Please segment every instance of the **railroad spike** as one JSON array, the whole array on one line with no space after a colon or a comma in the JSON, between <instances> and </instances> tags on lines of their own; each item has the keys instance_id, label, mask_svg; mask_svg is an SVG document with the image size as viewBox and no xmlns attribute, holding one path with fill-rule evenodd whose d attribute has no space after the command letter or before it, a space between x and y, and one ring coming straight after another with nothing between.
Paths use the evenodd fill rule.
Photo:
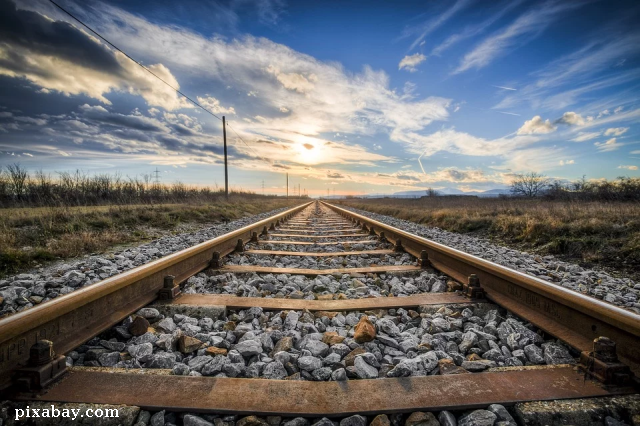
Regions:
<instances>
[{"instance_id":1,"label":"railroad spike","mask_svg":"<svg viewBox=\"0 0 640 426\"><path fill-rule=\"evenodd\" d=\"M159 292L157 297L161 300L169 300L174 299L181 293L180 286L175 284L175 276L171 275L164 276L163 288Z\"/></svg>"},{"instance_id":2,"label":"railroad spike","mask_svg":"<svg viewBox=\"0 0 640 426\"><path fill-rule=\"evenodd\" d=\"M270 225L269 230L271 231L275 231L276 227L275 228L275 223L272 222Z\"/></svg>"},{"instance_id":3,"label":"railroad spike","mask_svg":"<svg viewBox=\"0 0 640 426\"><path fill-rule=\"evenodd\" d=\"M426 250L422 250L420 254L420 258L418 262L419 264L422 268L426 268L430 267L430 262L428 256L428 254Z\"/></svg>"},{"instance_id":4,"label":"railroad spike","mask_svg":"<svg viewBox=\"0 0 640 426\"><path fill-rule=\"evenodd\" d=\"M214 251L212 255L212 258L210 263L210 267L213 269L220 269L222 266L222 262L220 254L220 252Z\"/></svg>"},{"instance_id":5,"label":"railroad spike","mask_svg":"<svg viewBox=\"0 0 640 426\"><path fill-rule=\"evenodd\" d=\"M470 274L468 278L468 283L463 285L463 293L468 297L475 299L484 298L484 291L481 287L479 277L475 274Z\"/></svg>"},{"instance_id":6,"label":"railroad spike","mask_svg":"<svg viewBox=\"0 0 640 426\"><path fill-rule=\"evenodd\" d=\"M400 239L397 239L395 244L394 247L394 251L397 252L403 252L405 251L404 248Z\"/></svg>"},{"instance_id":7,"label":"railroad spike","mask_svg":"<svg viewBox=\"0 0 640 426\"><path fill-rule=\"evenodd\" d=\"M26 392L35 392L40 390L59 378L67 371L66 358L64 355L56 355L53 349L53 342L48 340L39 340L30 348L28 365L16 371L15 382L19 389Z\"/></svg>"},{"instance_id":8,"label":"railroad spike","mask_svg":"<svg viewBox=\"0 0 640 426\"><path fill-rule=\"evenodd\" d=\"M258 233L254 231L253 233L252 231L250 242L253 243L257 243L259 242Z\"/></svg>"},{"instance_id":9,"label":"railroad spike","mask_svg":"<svg viewBox=\"0 0 640 426\"><path fill-rule=\"evenodd\" d=\"M616 342L604 336L601 336L593 340L593 351L583 351L580 355L578 367L584 372L586 376L596 379L606 385L625 386L630 385L633 379L634 375L628 366L620 362L617 356Z\"/></svg>"},{"instance_id":10,"label":"railroad spike","mask_svg":"<svg viewBox=\"0 0 640 426\"><path fill-rule=\"evenodd\" d=\"M369 230L369 235L371 236L375 236L376 234L373 226L371 226Z\"/></svg>"},{"instance_id":11,"label":"railroad spike","mask_svg":"<svg viewBox=\"0 0 640 426\"><path fill-rule=\"evenodd\" d=\"M268 237L268 231L266 226L264 226L262 231L260 235L260 236L267 237Z\"/></svg>"},{"instance_id":12,"label":"railroad spike","mask_svg":"<svg viewBox=\"0 0 640 426\"><path fill-rule=\"evenodd\" d=\"M244 252L244 246L243 241L242 239L238 239L237 242L235 249L235 252Z\"/></svg>"},{"instance_id":13,"label":"railroad spike","mask_svg":"<svg viewBox=\"0 0 640 426\"><path fill-rule=\"evenodd\" d=\"M386 239L384 231L381 231L379 235L379 238L380 242L385 243L383 242L388 242L388 240Z\"/></svg>"}]
</instances>

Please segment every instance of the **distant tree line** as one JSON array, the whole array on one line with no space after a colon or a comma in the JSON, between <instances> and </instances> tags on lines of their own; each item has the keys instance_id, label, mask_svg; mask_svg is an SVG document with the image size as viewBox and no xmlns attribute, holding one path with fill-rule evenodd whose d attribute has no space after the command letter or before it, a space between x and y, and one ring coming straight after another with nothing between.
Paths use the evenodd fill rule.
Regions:
<instances>
[{"instance_id":1,"label":"distant tree line","mask_svg":"<svg viewBox=\"0 0 640 426\"><path fill-rule=\"evenodd\" d=\"M572 182L564 182L551 179L541 173L532 172L524 174L517 174L512 181L510 189L511 195L515 197L532 198L540 198L564 200L605 201L640 201L640 178L632 177L619 177L614 180L587 180L585 176L580 180Z\"/></svg>"},{"instance_id":2,"label":"distant tree line","mask_svg":"<svg viewBox=\"0 0 640 426\"><path fill-rule=\"evenodd\" d=\"M59 172L52 176L40 170L32 174L25 168L18 164L12 164L0 169L0 207L39 206L68 206L118 204L133 204L217 201L224 197L224 188L212 187L190 186L180 182L166 184L154 182L151 175L144 174L140 177L123 177L119 174L90 174L77 170L73 172ZM238 194L249 197L264 197L250 191L229 191L233 194Z\"/></svg>"}]
</instances>

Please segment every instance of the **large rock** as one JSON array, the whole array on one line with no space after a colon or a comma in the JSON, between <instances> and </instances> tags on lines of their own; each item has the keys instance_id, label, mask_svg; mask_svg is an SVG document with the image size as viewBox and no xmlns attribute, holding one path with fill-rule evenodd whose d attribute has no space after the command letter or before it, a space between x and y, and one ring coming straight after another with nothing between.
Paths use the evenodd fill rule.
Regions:
<instances>
[{"instance_id":1,"label":"large rock","mask_svg":"<svg viewBox=\"0 0 640 426\"><path fill-rule=\"evenodd\" d=\"M336 344L342 343L344 341L345 337L341 336L336 332L325 332L323 335L322 342L330 346Z\"/></svg>"},{"instance_id":2,"label":"large rock","mask_svg":"<svg viewBox=\"0 0 640 426\"><path fill-rule=\"evenodd\" d=\"M380 414L375 417L372 421L369 426L391 426L388 416L384 414Z\"/></svg>"},{"instance_id":3,"label":"large rock","mask_svg":"<svg viewBox=\"0 0 640 426\"><path fill-rule=\"evenodd\" d=\"M363 343L372 341L376 336L376 331L374 326L366 315L363 315L360 319L360 321L355 325L354 330L355 331L354 338L357 343Z\"/></svg>"},{"instance_id":4,"label":"large rock","mask_svg":"<svg viewBox=\"0 0 640 426\"><path fill-rule=\"evenodd\" d=\"M201 348L203 344L203 342L196 338L185 335L181 335L178 340L178 350L184 354L188 354L193 352Z\"/></svg>"},{"instance_id":5,"label":"large rock","mask_svg":"<svg viewBox=\"0 0 640 426\"><path fill-rule=\"evenodd\" d=\"M149 321L145 318L141 316L137 316L131 323L128 328L128 332L134 336L139 336L144 335L147 331L150 325Z\"/></svg>"}]
</instances>

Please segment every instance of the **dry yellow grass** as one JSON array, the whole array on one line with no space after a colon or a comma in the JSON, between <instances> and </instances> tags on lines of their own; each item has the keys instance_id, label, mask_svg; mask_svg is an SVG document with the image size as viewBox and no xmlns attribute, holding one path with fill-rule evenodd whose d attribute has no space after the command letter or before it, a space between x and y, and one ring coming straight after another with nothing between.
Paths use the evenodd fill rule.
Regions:
<instances>
[{"instance_id":1,"label":"dry yellow grass","mask_svg":"<svg viewBox=\"0 0 640 426\"><path fill-rule=\"evenodd\" d=\"M241 217L299 204L303 200L295 199L231 196L230 200L213 203L181 204L50 207L0 209L0 275L15 273L48 261L76 257L91 253L98 253L118 245L145 241L186 227L195 228L202 225L237 219Z\"/></svg>"},{"instance_id":2,"label":"dry yellow grass","mask_svg":"<svg viewBox=\"0 0 640 426\"><path fill-rule=\"evenodd\" d=\"M622 202L581 202L464 197L426 197L419 199L355 199L340 201L340 203L362 209L460 233L475 233L507 245L521 249L558 255L589 265L595 264L611 267L636 277L640 276L640 203Z\"/></svg>"}]
</instances>

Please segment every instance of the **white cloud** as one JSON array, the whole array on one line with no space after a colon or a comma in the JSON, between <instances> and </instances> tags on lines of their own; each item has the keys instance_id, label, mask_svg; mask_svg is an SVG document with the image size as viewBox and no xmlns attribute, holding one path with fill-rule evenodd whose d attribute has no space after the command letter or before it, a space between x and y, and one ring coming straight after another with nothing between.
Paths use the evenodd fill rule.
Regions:
<instances>
[{"instance_id":1,"label":"white cloud","mask_svg":"<svg viewBox=\"0 0 640 426\"><path fill-rule=\"evenodd\" d=\"M464 56L454 74L460 73L473 68L479 69L486 66L506 51L515 48L519 44L525 43L541 33L551 22L560 17L561 12L581 6L578 2L557 2L549 1L541 5L536 4L534 8L524 13L508 26L484 40L471 51Z\"/></svg>"},{"instance_id":2,"label":"white cloud","mask_svg":"<svg viewBox=\"0 0 640 426\"><path fill-rule=\"evenodd\" d=\"M604 152L608 152L617 150L619 148L624 145L624 144L617 142L617 138L612 138L603 143L597 142L593 144L597 147L598 151Z\"/></svg>"},{"instance_id":3,"label":"white cloud","mask_svg":"<svg viewBox=\"0 0 640 426\"><path fill-rule=\"evenodd\" d=\"M556 123L571 125L582 126L585 124L585 120L580 114L573 112L565 112L561 118L557 120L556 119Z\"/></svg>"},{"instance_id":4,"label":"white cloud","mask_svg":"<svg viewBox=\"0 0 640 426\"><path fill-rule=\"evenodd\" d=\"M631 151L630 154L636 155L640 155L640 150L633 150L635 151Z\"/></svg>"},{"instance_id":5,"label":"white cloud","mask_svg":"<svg viewBox=\"0 0 640 426\"><path fill-rule=\"evenodd\" d=\"M283 106L282 105L279 109L279 111L283 113L287 113L291 111L287 108Z\"/></svg>"},{"instance_id":6,"label":"white cloud","mask_svg":"<svg viewBox=\"0 0 640 426\"><path fill-rule=\"evenodd\" d=\"M575 164L575 161L573 160L560 160L559 164L560 166L571 165Z\"/></svg>"},{"instance_id":7,"label":"white cloud","mask_svg":"<svg viewBox=\"0 0 640 426\"><path fill-rule=\"evenodd\" d=\"M236 113L233 107L226 108L221 105L219 100L212 96L207 94L206 97L202 97L198 96L197 101L207 109L215 114L236 114Z\"/></svg>"},{"instance_id":8,"label":"white cloud","mask_svg":"<svg viewBox=\"0 0 640 426\"><path fill-rule=\"evenodd\" d=\"M409 50L412 50L418 46L424 46L424 38L429 34L441 26L457 13L467 7L473 0L456 0L454 4L442 13L420 25L408 28L403 33L403 37L407 37L413 35L418 34L418 36L411 45ZM428 15L433 16L433 12Z\"/></svg>"},{"instance_id":9,"label":"white cloud","mask_svg":"<svg viewBox=\"0 0 640 426\"><path fill-rule=\"evenodd\" d=\"M620 136L625 133L629 130L629 127L621 127L617 128L608 128L604 133L605 136Z\"/></svg>"},{"instance_id":10,"label":"white cloud","mask_svg":"<svg viewBox=\"0 0 640 426\"><path fill-rule=\"evenodd\" d=\"M640 49L640 32L635 31L620 35L617 31L609 34L599 34L581 48L554 61L533 73L535 80L516 92L507 94L494 108L499 109L511 108L523 102L527 102L536 108L542 107L557 110L563 109L578 102L582 95L638 80L640 73L638 69L611 72L611 65L614 61L623 56L635 56ZM623 110L619 107L614 110L614 115Z\"/></svg>"},{"instance_id":11,"label":"white cloud","mask_svg":"<svg viewBox=\"0 0 640 426\"><path fill-rule=\"evenodd\" d=\"M577 136L571 140L575 142L583 142L594 139L600 136L601 136L602 132L579 132Z\"/></svg>"},{"instance_id":12,"label":"white cloud","mask_svg":"<svg viewBox=\"0 0 640 426\"><path fill-rule=\"evenodd\" d=\"M290 73L283 73L276 67L270 64L265 70L268 73L273 74L280 83L287 89L302 93L308 92L314 89L314 82L317 81L317 77L312 73L305 76L299 73L294 72Z\"/></svg>"},{"instance_id":13,"label":"white cloud","mask_svg":"<svg viewBox=\"0 0 640 426\"><path fill-rule=\"evenodd\" d=\"M625 107L619 106L616 109L615 107L614 114L617 114L621 112L624 108Z\"/></svg>"},{"instance_id":14,"label":"white cloud","mask_svg":"<svg viewBox=\"0 0 640 426\"><path fill-rule=\"evenodd\" d=\"M536 116L529 120L525 121L523 125L517 132L518 135L543 134L549 133L555 131L556 127L548 120L543 120L540 116Z\"/></svg>"},{"instance_id":15,"label":"white cloud","mask_svg":"<svg viewBox=\"0 0 640 426\"><path fill-rule=\"evenodd\" d=\"M408 71L413 72L417 71L417 66L426 60L426 56L420 53L415 54L406 56L400 61L398 69L400 70L405 69Z\"/></svg>"},{"instance_id":16,"label":"white cloud","mask_svg":"<svg viewBox=\"0 0 640 426\"><path fill-rule=\"evenodd\" d=\"M621 165L616 168L621 169L625 169L635 171L639 169L638 166L632 165Z\"/></svg>"}]
</instances>

